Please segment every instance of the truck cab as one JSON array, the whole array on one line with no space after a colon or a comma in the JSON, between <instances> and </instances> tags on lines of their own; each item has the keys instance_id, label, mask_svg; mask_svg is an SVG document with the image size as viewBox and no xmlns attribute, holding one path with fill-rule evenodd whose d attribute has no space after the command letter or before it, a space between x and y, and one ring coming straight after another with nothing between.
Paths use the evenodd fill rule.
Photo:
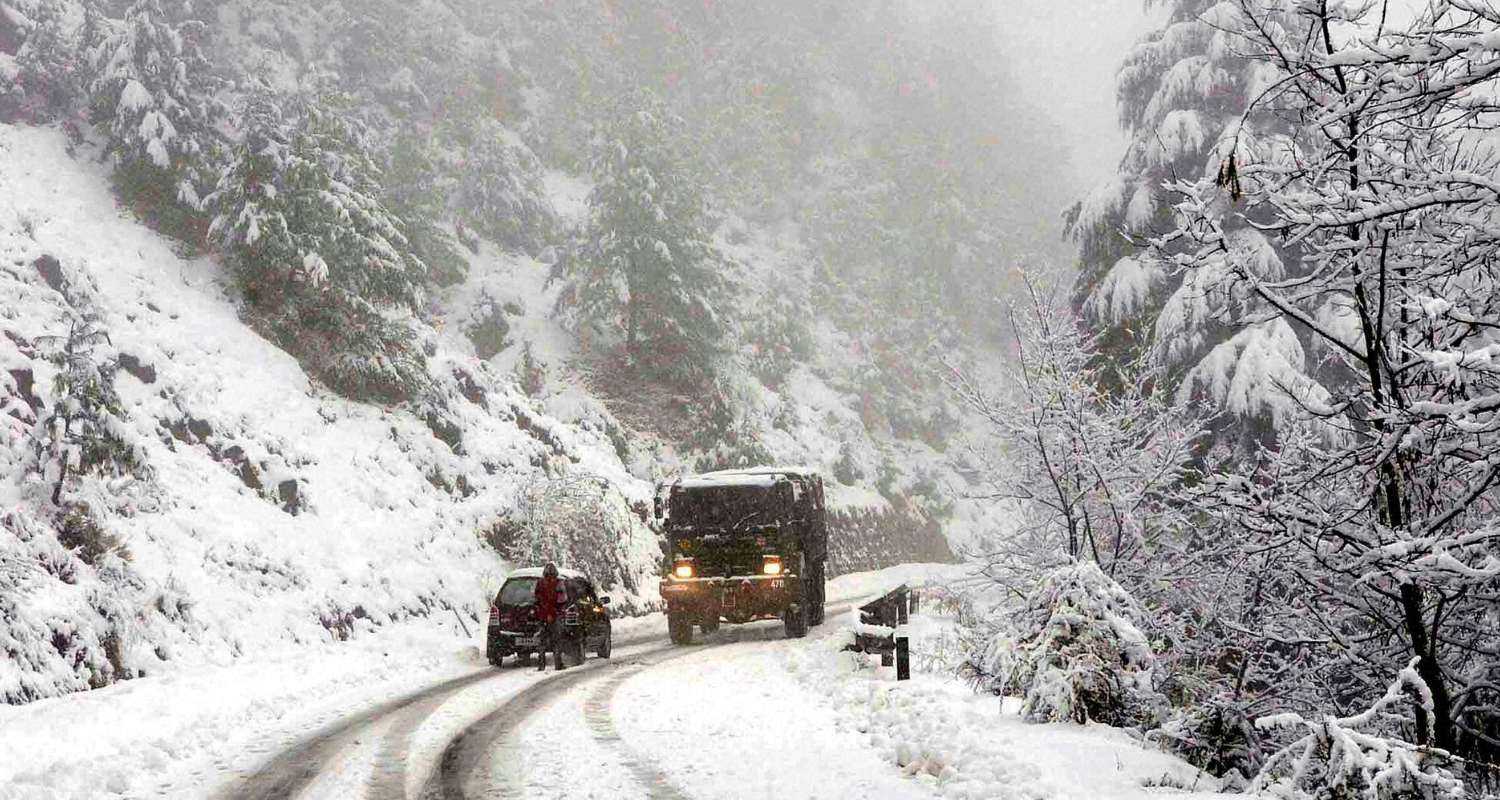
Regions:
<instances>
[{"instance_id":1,"label":"truck cab","mask_svg":"<svg viewBox=\"0 0 1500 800\"><path fill-rule=\"evenodd\" d=\"M721 622L741 623L762 619L782 618L788 637L804 637L809 627L823 622L826 578L827 536L822 479L816 472L801 468L769 467L712 472L678 479L658 486L655 511L663 527L667 546L660 587L667 609L669 633L676 644L690 643L695 624L705 632L716 630Z\"/></svg>"}]
</instances>

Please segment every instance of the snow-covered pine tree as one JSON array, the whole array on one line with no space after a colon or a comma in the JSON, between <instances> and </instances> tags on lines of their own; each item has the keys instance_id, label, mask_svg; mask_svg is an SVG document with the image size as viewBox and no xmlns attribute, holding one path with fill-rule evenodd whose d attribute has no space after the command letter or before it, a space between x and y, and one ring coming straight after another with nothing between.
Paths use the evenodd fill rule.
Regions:
<instances>
[{"instance_id":1,"label":"snow-covered pine tree","mask_svg":"<svg viewBox=\"0 0 1500 800\"><path fill-rule=\"evenodd\" d=\"M425 360L417 343L412 314L420 305L427 268L411 251L402 220L382 203L376 163L336 97L311 99L262 97L251 102L245 116L245 135L207 202L215 215L209 235L231 264L251 306L251 319L330 387L350 397L391 401L408 399L427 383Z\"/></svg>"},{"instance_id":2,"label":"snow-covered pine tree","mask_svg":"<svg viewBox=\"0 0 1500 800\"><path fill-rule=\"evenodd\" d=\"M524 142L498 121L488 115L471 114L458 117L446 126L446 135L456 147L459 161L454 166L457 184L453 202L458 216L468 228L505 247L536 253L550 241L557 225L556 214L541 183L541 164Z\"/></svg>"},{"instance_id":3,"label":"snow-covered pine tree","mask_svg":"<svg viewBox=\"0 0 1500 800\"><path fill-rule=\"evenodd\" d=\"M66 336L41 337L36 343L56 366L50 412L39 420L33 437L34 451L33 473L42 483L53 506L66 506L72 499L69 494L80 477L91 474L115 476L140 474L144 468L143 457L129 441L121 422L124 413L114 386L116 360L97 352L100 345L108 342L108 334L88 319L74 322Z\"/></svg>"},{"instance_id":4,"label":"snow-covered pine tree","mask_svg":"<svg viewBox=\"0 0 1500 800\"><path fill-rule=\"evenodd\" d=\"M114 180L126 201L162 230L194 243L202 239L202 197L210 187L219 138L215 125L219 110L214 98L214 81L202 46L208 27L194 16L193 0L135 0L92 53L93 75L89 89L92 119L105 134L107 151L115 160Z\"/></svg>"},{"instance_id":5,"label":"snow-covered pine tree","mask_svg":"<svg viewBox=\"0 0 1500 800\"><path fill-rule=\"evenodd\" d=\"M1239 438L1246 449L1267 438L1272 427L1295 411L1279 387L1303 383L1310 368L1302 340L1286 325L1257 320L1262 305L1241 293L1210 290L1211 276L1176 269L1148 239L1173 226L1171 202L1164 185L1177 179L1222 178L1234 194L1240 179L1233 159L1224 160L1238 140L1241 163L1249 151L1285 146L1281 121L1250 103L1280 76L1274 64L1241 57L1237 31L1248 15L1262 12L1261 3L1239 4L1217 0L1168 0L1146 3L1161 9L1163 24L1137 44L1120 69L1118 84L1120 121L1130 140L1117 174L1070 210L1070 227L1081 248L1074 302L1099 338L1104 356L1126 358L1145 353L1167 371L1166 387L1215 410L1229 412L1218 426L1220 434ZM1269 279L1283 278L1290 269L1266 235L1246 220L1232 219L1231 242L1240 259ZM1263 15L1267 38L1280 40L1283 16Z\"/></svg>"},{"instance_id":6,"label":"snow-covered pine tree","mask_svg":"<svg viewBox=\"0 0 1500 800\"><path fill-rule=\"evenodd\" d=\"M428 280L439 286L448 286L461 282L468 272L468 261L459 250L458 240L443 225L448 219L448 198L452 185L437 154L438 144L414 128L398 132L386 155L383 173L385 197L392 212L402 219L412 252L429 268Z\"/></svg>"},{"instance_id":7,"label":"snow-covered pine tree","mask_svg":"<svg viewBox=\"0 0 1500 800\"><path fill-rule=\"evenodd\" d=\"M624 350L632 366L652 376L691 384L706 385L717 371L725 349L726 313L732 303L732 283L724 274L726 262L713 245L701 185L683 154L682 124L652 92L642 90L621 99L597 135L590 168L596 185L589 197L589 219L578 251L570 261L570 285L563 300L582 322L623 338Z\"/></svg>"},{"instance_id":8,"label":"snow-covered pine tree","mask_svg":"<svg viewBox=\"0 0 1500 800\"><path fill-rule=\"evenodd\" d=\"M0 4L0 27L5 27L19 41L15 53L15 74L0 95L0 121L42 124L62 120L73 138L81 135L80 125L90 69L85 53L103 32L103 18L95 3L72 0L3 0Z\"/></svg>"}]
</instances>

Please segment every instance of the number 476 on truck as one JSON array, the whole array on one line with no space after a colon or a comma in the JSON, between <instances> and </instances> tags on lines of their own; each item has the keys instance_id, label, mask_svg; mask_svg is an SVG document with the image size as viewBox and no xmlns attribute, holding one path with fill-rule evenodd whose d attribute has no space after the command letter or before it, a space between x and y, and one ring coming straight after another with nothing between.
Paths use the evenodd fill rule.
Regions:
<instances>
[{"instance_id":1,"label":"number 476 on truck","mask_svg":"<svg viewBox=\"0 0 1500 800\"><path fill-rule=\"evenodd\" d=\"M655 512L664 529L667 547L660 587L666 605L670 639L677 644L690 643L695 624L706 634L717 629L721 621L732 623L781 618L788 637L805 637L809 626L823 623L828 542L822 478L810 469L772 467L713 472L679 479L657 486Z\"/></svg>"}]
</instances>

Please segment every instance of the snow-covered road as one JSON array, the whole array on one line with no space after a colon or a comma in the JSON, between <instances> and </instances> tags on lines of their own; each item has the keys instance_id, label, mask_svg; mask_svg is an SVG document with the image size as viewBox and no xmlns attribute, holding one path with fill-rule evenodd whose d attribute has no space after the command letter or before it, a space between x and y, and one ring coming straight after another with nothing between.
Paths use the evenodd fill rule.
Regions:
<instances>
[{"instance_id":1,"label":"snow-covered road","mask_svg":"<svg viewBox=\"0 0 1500 800\"><path fill-rule=\"evenodd\" d=\"M1109 728L1024 725L993 696L975 695L942 668L897 685L889 670L841 649L855 621L854 604L897 583L947 569L910 567L839 579L832 585L828 622L800 640L786 640L777 621L724 627L686 647L669 645L661 615L617 621L614 656L558 672L486 665L473 640L446 638L433 628L389 632L341 645L322 645L221 667L129 682L93 692L0 710L0 798L266 798L420 800L523 797L607 798L614 800L791 796L801 798L972 798L1145 800L1168 787L1206 798L1218 782ZM951 620L924 615L912 619L913 648L936 646Z\"/></svg>"},{"instance_id":2,"label":"snow-covered road","mask_svg":"<svg viewBox=\"0 0 1500 800\"><path fill-rule=\"evenodd\" d=\"M539 672L521 667L477 670L410 693L335 722L269 759L251 774L220 789L218 797L263 800L292 797L450 800L541 796L678 798L700 794L679 792L658 756L695 748L693 732L649 725L643 730L615 707L614 698L623 686L646 685L655 706L671 708L678 690L700 696L693 708L717 720L725 713L702 694L725 690L723 685L701 686L694 672L733 661L754 645L795 646L783 639L781 624L772 622L725 628L689 647L672 647L661 630L636 630L621 637L612 660L591 660L563 672ZM646 679L676 662L688 662L688 672L670 671L665 679ZM847 601L829 606L831 615L847 614L854 606ZM725 766L736 767L744 760L741 752ZM821 718L809 724L827 726Z\"/></svg>"}]
</instances>

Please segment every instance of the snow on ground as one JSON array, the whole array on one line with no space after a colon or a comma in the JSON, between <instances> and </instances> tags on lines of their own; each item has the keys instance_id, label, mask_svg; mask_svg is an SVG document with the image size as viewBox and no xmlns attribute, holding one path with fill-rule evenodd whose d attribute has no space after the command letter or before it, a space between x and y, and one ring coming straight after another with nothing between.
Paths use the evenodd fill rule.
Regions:
<instances>
[{"instance_id":1,"label":"snow on ground","mask_svg":"<svg viewBox=\"0 0 1500 800\"><path fill-rule=\"evenodd\" d=\"M588 663L612 679L586 681L531 718L521 731L523 778L528 790L551 793L566 779L569 797L644 798L641 775L655 773L690 796L734 797L766 793L819 798L903 798L954 797L1140 800L1160 794L1142 782L1163 777L1168 786L1193 786L1196 771L1171 756L1143 748L1121 732L1109 728L1025 724L998 698L975 694L944 670L920 672L903 684L869 658L839 651L854 620L851 613L833 616L805 640L785 640L776 621L724 627L701 645L672 650L654 667L637 657L666 638L661 614L615 621L615 659ZM0 711L0 799L204 797L257 769L268 759L336 722L452 679L479 674L483 679L363 730L304 794L309 798L355 798L383 785L416 797L452 738L518 692L557 673L493 668L483 663L479 630L463 632L455 620L445 629L425 622L391 626L351 642L312 644L298 652L253 653L231 666L201 666ZM965 568L951 565L905 565L833 579L828 590L833 603L875 596L900 583L954 586L973 579ZM952 621L924 612L908 626L917 653L928 653L945 643ZM1195 798L1207 798L1214 781L1203 778Z\"/></svg>"},{"instance_id":2,"label":"snow on ground","mask_svg":"<svg viewBox=\"0 0 1500 800\"><path fill-rule=\"evenodd\" d=\"M1003 698L975 694L946 668L922 673L917 658L912 681L896 683L893 668L879 668L877 658L842 651L858 616L852 611L833 617L807 641L767 640L678 659L626 681L617 695L616 714L622 737L636 751L650 753L674 783L693 796L790 796L823 798L928 797L1028 800L1056 799L1144 800L1168 791L1183 797L1208 798L1218 782L1172 756L1143 747L1121 731L1101 726L1026 725ZM969 580L962 567L910 565L835 582L837 594L869 596L900 583L952 585ZM918 654L946 646L952 621L926 612L905 627Z\"/></svg>"},{"instance_id":3,"label":"snow on ground","mask_svg":"<svg viewBox=\"0 0 1500 800\"><path fill-rule=\"evenodd\" d=\"M38 392L48 403L53 367L24 343L67 332L70 318L95 314L110 336L99 357L128 356L142 367L120 373L116 381L126 415L124 435L143 455L153 474L131 491L108 495L93 509L129 549L128 579L111 584L87 565L76 576L50 573L35 551L43 538L0 525L0 571L18 576L4 599L16 605L4 621L29 655L18 664L0 659L0 696L48 696L89 687L98 678L55 641L74 641L76 652L100 652L111 634L122 638L123 668L131 676L230 662L251 653L287 652L430 614L439 628L460 612L474 624L506 568L478 535L513 508L518 494L534 481L565 472L589 472L606 478L632 501L646 498L651 486L630 476L601 417L559 421L475 355L463 337L438 332L433 379L451 390L467 374L483 393L455 391L446 412L462 436L461 447L439 439L437 427L410 410L352 402L316 388L294 360L241 323L229 276L211 258L184 259L164 240L117 207L104 170L86 145L74 159L57 130L0 124L0 366L34 371ZM17 484L29 443L15 432L0 437L0 512L41 517L29 497L41 490ZM622 560L644 574L655 570L656 542L644 525L635 523ZM114 605L131 627L107 631L98 609ZM37 266L48 258L67 282L59 292ZM652 604L655 585L648 581L635 605ZM544 269L528 259L511 259L517 272Z\"/></svg>"},{"instance_id":4,"label":"snow on ground","mask_svg":"<svg viewBox=\"0 0 1500 800\"><path fill-rule=\"evenodd\" d=\"M824 643L778 640L777 623L757 623L767 630L768 641L740 644L730 649L708 649L640 673L622 686L614 709L620 734L633 751L649 754L673 783L691 797L709 797L924 798L933 796L926 786L907 780L854 735L839 729L836 707L816 701L785 667L786 652Z\"/></svg>"},{"instance_id":5,"label":"snow on ground","mask_svg":"<svg viewBox=\"0 0 1500 800\"><path fill-rule=\"evenodd\" d=\"M262 760L336 719L423 686L483 668L482 652L455 631L444 632L427 625L404 625L347 643L310 645L298 652L244 660L232 666L198 668L122 683L96 691L43 700L23 706L0 706L0 783L0 797L17 800L69 798L201 797L225 775L252 770Z\"/></svg>"},{"instance_id":6,"label":"snow on ground","mask_svg":"<svg viewBox=\"0 0 1500 800\"><path fill-rule=\"evenodd\" d=\"M844 651L858 619L856 610L828 620L830 634L807 647L785 649L777 663L836 718L836 728L865 742L888 768L897 769L941 797L1016 800L1075 797L1079 800L1146 800L1167 791L1185 798L1227 797L1214 793L1219 781L1169 754L1142 745L1121 730L1099 725L1027 724L1020 719L1016 700L975 693L955 676L955 623L929 595L929 602L900 631L911 638L912 680L895 682L894 668L878 666L878 658ZM980 580L963 567L909 565L884 573L859 576L856 580L875 587L887 575L920 587L925 572L928 584L961 589Z\"/></svg>"},{"instance_id":7,"label":"snow on ground","mask_svg":"<svg viewBox=\"0 0 1500 800\"><path fill-rule=\"evenodd\" d=\"M203 666L20 706L0 706L0 798L7 800L56 800L76 798L203 797L216 787L254 770L269 757L336 721L461 675L496 672L483 661L482 630L470 626L466 637L455 620L445 629L424 622L393 626L350 642L315 644L298 651L249 656L230 666ZM416 768L409 775L414 783L433 767L448 739L534 678L531 670L505 670L496 674L504 680L479 682L450 698L413 730L400 755ZM616 640L663 637L667 625L659 613L614 622ZM344 755L348 775L358 775L360 785L382 753L370 746ZM311 797L348 798L350 784L335 776L308 788Z\"/></svg>"}]
</instances>

